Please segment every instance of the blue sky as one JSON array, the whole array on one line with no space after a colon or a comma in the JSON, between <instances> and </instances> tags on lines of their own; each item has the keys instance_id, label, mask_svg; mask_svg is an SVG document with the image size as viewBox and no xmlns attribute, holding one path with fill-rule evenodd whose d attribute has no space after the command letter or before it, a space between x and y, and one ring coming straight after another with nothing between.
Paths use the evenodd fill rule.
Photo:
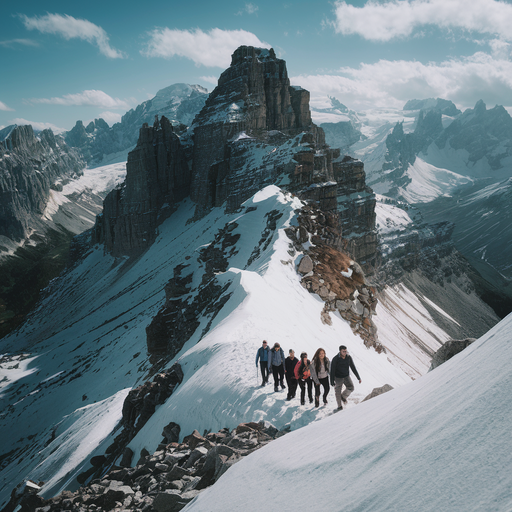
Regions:
<instances>
[{"instance_id":1,"label":"blue sky","mask_svg":"<svg viewBox=\"0 0 512 512\"><path fill-rule=\"evenodd\" d=\"M286 60L292 82L311 91L312 103L322 107L327 96L334 96L350 108L357 110L373 107L401 107L407 100L438 96L450 99L462 108L472 107L481 98L490 107L499 104L512 107L512 1L480 0L397 0L385 2L343 1L269 1L182 2L154 0L147 2L90 1L77 3L59 1L39 2L22 0L3 7L0 19L0 53L2 65L0 84L0 128L13 123L70 129L79 118L85 122L101 116L111 124L129 109L154 95L160 89L177 82L197 83L211 90L223 69L229 65L231 52L241 44L272 46L280 57Z\"/></svg>"}]
</instances>

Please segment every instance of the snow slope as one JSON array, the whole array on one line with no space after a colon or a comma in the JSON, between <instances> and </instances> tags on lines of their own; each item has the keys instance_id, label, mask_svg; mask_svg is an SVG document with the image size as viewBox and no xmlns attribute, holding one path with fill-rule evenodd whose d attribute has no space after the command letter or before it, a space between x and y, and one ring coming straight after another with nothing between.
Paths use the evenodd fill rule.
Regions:
<instances>
[{"instance_id":1,"label":"snow slope","mask_svg":"<svg viewBox=\"0 0 512 512\"><path fill-rule=\"evenodd\" d=\"M117 260L105 254L102 247L94 247L83 260L52 283L39 307L18 331L1 340L3 386L0 398L0 431L2 462L0 502L7 499L11 489L26 477L47 482L42 494L47 498L65 488L76 488L75 476L89 467L89 458L104 451L112 442L112 428L121 417L121 403L128 389L147 381L151 367L146 347L146 328L165 301L164 287L177 265L184 264L193 275L191 297L196 295L205 270L199 254L229 222L238 224L229 234L241 236L229 258L228 270L214 277L219 285L227 284L230 297L216 318L205 315L196 331L177 356L184 370L184 381L135 437L130 447L137 453L143 447L153 452L161 440L162 428L172 420L180 424L182 436L198 430L232 427L243 421L267 419L279 427L289 425L295 429L330 414L334 401L331 391L329 406L318 409L284 401L284 393L274 393L272 387L259 388L254 356L263 339L280 342L285 350L306 351L311 356L320 345L331 359L342 342L348 346L363 380L350 398L349 410L376 387L388 384L398 388L426 371L430 356L407 343L407 336L396 337L397 323L385 320L394 316L392 310L379 309L379 339L384 345L394 343L390 356L367 349L342 318L332 314L332 326L324 325L319 318L324 303L301 287L295 268L302 254L291 255L284 229L295 221L295 211L300 205L299 200L271 185L248 200L240 212L226 215L221 208L213 209L206 217L191 224L195 206L189 201L183 202L178 211L161 225L155 243L138 260ZM421 338L431 336L434 349L448 336L427 319L428 312L411 306L404 300L401 311L413 321ZM275 232L266 230L269 213L280 214Z\"/></svg>"},{"instance_id":2,"label":"snow slope","mask_svg":"<svg viewBox=\"0 0 512 512\"><path fill-rule=\"evenodd\" d=\"M510 435L512 420L512 378L510 372L512 345L509 334L512 327L512 314L508 317L467 349L425 376L407 385L289 434L252 454L229 469L214 486L201 493L185 510L193 512L230 510L261 511L271 504L274 509L289 510L290 504L303 509L357 511L506 511L512 510L512 449ZM270 495L261 489L276 489Z\"/></svg>"},{"instance_id":3,"label":"snow slope","mask_svg":"<svg viewBox=\"0 0 512 512\"><path fill-rule=\"evenodd\" d=\"M410 203L429 202L441 196L449 196L462 185L466 185L472 181L471 179L460 175L445 168L438 168L426 162L417 156L414 164L409 166L406 175L410 180L410 183L403 187L399 187L399 192L400 196Z\"/></svg>"}]
</instances>

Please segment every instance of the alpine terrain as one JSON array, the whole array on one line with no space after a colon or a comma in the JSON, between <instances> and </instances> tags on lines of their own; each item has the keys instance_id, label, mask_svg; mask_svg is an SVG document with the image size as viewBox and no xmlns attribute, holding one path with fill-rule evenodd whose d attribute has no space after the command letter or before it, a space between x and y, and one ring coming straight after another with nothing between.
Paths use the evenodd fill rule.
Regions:
<instances>
[{"instance_id":1,"label":"alpine terrain","mask_svg":"<svg viewBox=\"0 0 512 512\"><path fill-rule=\"evenodd\" d=\"M262 510L272 505L288 510L290 503L330 510L509 510L512 459L506 447L510 411L509 343L506 335L511 319L499 306L507 291L488 281L454 243L455 223L420 206L421 190L410 174L428 164L424 157L445 141L445 155L460 155L459 136L481 113L461 114L446 101L411 103L410 131L394 117L389 131L363 123L360 116L338 102L312 113L309 91L290 83L285 62L271 49L240 46L210 95L194 86L174 85L123 117L123 121L108 130L101 121L76 125L66 136L68 154L77 155L76 177L48 178L52 222L73 233L67 268L44 289L42 297L19 327L0 338L0 499L4 511L111 510L163 511L186 510ZM263 340L311 358L320 346L331 361L345 344L360 376L346 404L338 408L332 389L320 406L296 396L287 401L284 386L263 385L255 355ZM74 224L82 207L79 186L93 188L102 182L102 209L82 231ZM449 187L488 179L484 168L452 178L447 169L428 176L447 196ZM498 181L505 178L507 155L495 159L496 174L486 190L507 199ZM379 170L375 153L367 176L364 159L371 131L383 159ZM506 144L489 142L471 156L477 163ZM105 155L128 150L126 162L107 164ZM314 123L311 114L335 125L323 128ZM137 123L136 147L127 144ZM82 168L101 159L105 166Z\"/></svg>"}]
</instances>

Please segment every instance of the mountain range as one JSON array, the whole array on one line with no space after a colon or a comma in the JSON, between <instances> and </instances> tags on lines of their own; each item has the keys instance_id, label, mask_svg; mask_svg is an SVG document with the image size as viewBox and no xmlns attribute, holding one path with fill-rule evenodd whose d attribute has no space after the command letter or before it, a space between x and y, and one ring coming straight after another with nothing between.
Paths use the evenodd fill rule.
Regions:
<instances>
[{"instance_id":1,"label":"mountain range","mask_svg":"<svg viewBox=\"0 0 512 512\"><path fill-rule=\"evenodd\" d=\"M338 101L318 115L346 124L323 129L315 124L307 90L289 84L285 62L268 49L239 47L211 94L177 83L127 114L115 130L98 120L84 128L79 122L64 138L82 160L110 162L129 149L126 163L85 168L45 196L56 204L50 220L66 216L78 235L71 242L67 269L48 284L37 305L19 326L0 340L1 499L5 510L77 510L90 505L101 510L179 510L188 503L189 510L238 509L242 484L255 511L262 508L254 485L262 471L297 492L310 465L297 461L301 445L320 478L349 481L345 470L377 483L370 494L356 478L346 507L433 509L423 494L433 485L429 467L413 462L425 455L434 467L441 456L466 465L462 450L471 439L486 457L496 455L508 418L502 414L495 433L468 403L474 396L484 414L495 414L507 401L504 385L494 400L484 401L493 388L481 376L467 385L467 373L481 362L499 387L506 368L506 296L460 253L453 239L458 224L404 196L416 182L410 170L445 141L445 154L466 155L475 174L458 175L470 185L483 178L483 161L507 146L490 136L482 147L465 146L459 135L479 128L491 134L493 124L486 116L507 119L499 108L492 114L480 105L461 115L451 103L440 100L408 102L408 126L391 111L381 113L391 124L350 111ZM311 356L321 346L331 360L341 343L347 345L362 378L344 409L330 418L335 406L332 394L324 408L284 400L284 394L263 386L253 359L263 339ZM494 160L496 179L479 195L458 195L466 212L489 197L488 206L502 200L497 216L507 208L507 189L497 185L506 175L507 152ZM435 501L437 508L465 505L473 494L465 492L472 482L461 465L456 497L444 483ZM448 341L480 338L468 350L427 374L433 355ZM507 510L507 481L485 477L481 468L476 474L498 500L496 510ZM367 177L365 164L327 143L338 137L372 162ZM103 205L89 208L87 229L78 229L79 208L95 193ZM417 174L449 195L440 173L425 173L420 169ZM4 154L15 155L11 131L4 138ZM378 479L371 467L386 474L403 467L392 479ZM327 509L335 497L330 490L321 501ZM268 459L270 447L259 449L258 438L276 447ZM136 146L126 145L137 124ZM443 451L431 449L438 438L444 439ZM487 244L503 244L490 231ZM407 493L397 494L399 482L407 482ZM509 467L509 457L500 455L500 465ZM384 396L360 403L386 389ZM342 446L348 438L353 451Z\"/></svg>"}]
</instances>

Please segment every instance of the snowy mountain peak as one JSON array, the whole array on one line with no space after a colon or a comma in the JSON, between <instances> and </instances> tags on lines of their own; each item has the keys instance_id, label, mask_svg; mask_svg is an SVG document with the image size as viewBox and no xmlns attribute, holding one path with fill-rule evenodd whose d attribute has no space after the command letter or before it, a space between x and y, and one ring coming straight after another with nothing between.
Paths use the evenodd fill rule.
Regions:
<instances>
[{"instance_id":1,"label":"snowy mountain peak","mask_svg":"<svg viewBox=\"0 0 512 512\"><path fill-rule=\"evenodd\" d=\"M436 110L442 113L443 115L454 116L461 114L461 112L455 105L452 101L440 98L428 98L430 99L416 100L416 99L407 101L403 108L404 111L419 110Z\"/></svg>"}]
</instances>

